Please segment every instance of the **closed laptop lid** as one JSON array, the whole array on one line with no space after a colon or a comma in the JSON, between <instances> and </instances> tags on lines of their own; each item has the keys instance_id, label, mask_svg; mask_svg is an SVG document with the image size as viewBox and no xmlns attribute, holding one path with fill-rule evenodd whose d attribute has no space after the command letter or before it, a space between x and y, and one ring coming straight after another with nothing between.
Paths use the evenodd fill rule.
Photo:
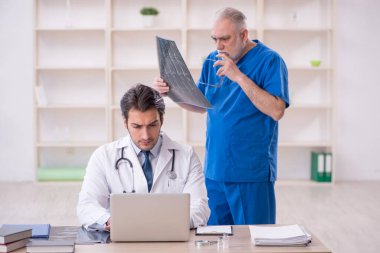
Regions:
<instances>
[{"instance_id":1,"label":"closed laptop lid","mask_svg":"<svg viewBox=\"0 0 380 253\"><path fill-rule=\"evenodd\" d=\"M130 194L112 194L110 203L112 223L111 226L111 241L188 241L190 234L190 194L186 193L170 194L160 194L156 193L146 194L141 194L134 193Z\"/></svg>"}]
</instances>

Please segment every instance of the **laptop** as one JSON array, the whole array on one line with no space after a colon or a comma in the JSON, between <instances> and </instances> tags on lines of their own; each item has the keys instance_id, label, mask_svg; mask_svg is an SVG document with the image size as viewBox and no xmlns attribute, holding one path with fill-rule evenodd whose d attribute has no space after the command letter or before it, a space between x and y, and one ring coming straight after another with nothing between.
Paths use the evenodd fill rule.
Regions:
<instances>
[{"instance_id":1,"label":"laptop","mask_svg":"<svg viewBox=\"0 0 380 253\"><path fill-rule=\"evenodd\" d=\"M113 242L119 242L156 241L188 241L190 234L190 194L186 193L170 194L157 194L159 193L143 194L132 193L130 194L112 194L110 203L112 223L110 235Z\"/></svg>"}]
</instances>

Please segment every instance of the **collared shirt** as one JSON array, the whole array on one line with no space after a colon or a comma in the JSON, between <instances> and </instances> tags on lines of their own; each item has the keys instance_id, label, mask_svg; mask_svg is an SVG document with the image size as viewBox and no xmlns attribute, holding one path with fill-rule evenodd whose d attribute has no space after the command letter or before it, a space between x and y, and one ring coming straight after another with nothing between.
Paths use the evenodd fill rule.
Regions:
<instances>
[{"instance_id":1,"label":"collared shirt","mask_svg":"<svg viewBox=\"0 0 380 253\"><path fill-rule=\"evenodd\" d=\"M150 151L150 155L149 155L152 168L153 176L155 171L155 170L159 156L160 151L162 144L162 138L161 133L160 135L157 142L154 146ZM143 165L145 161L145 157L141 149L137 147L131 138L130 141L133 148L137 156L141 166Z\"/></svg>"}]
</instances>

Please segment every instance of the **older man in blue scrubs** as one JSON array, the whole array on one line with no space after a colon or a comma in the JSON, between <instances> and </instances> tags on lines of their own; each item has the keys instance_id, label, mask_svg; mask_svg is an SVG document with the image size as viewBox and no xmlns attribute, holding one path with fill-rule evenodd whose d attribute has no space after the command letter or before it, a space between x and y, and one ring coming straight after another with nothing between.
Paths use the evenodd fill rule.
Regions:
<instances>
[{"instance_id":1,"label":"older man in blue scrubs","mask_svg":"<svg viewBox=\"0 0 380 253\"><path fill-rule=\"evenodd\" d=\"M249 39L245 15L238 10L231 8L224 8L217 13L210 37L214 40L217 50L209 54L203 65L198 87L212 105L212 109L207 110L206 156L205 161L205 176L211 214L208 225L238 224L274 224L276 219L276 207L274 186L277 174L278 121L283 117L285 110L289 105L287 68L282 58L273 50L267 47L259 41ZM167 93L170 87L159 77L154 85L160 93ZM180 105L186 109L198 112L206 112L203 109Z\"/></svg>"}]
</instances>

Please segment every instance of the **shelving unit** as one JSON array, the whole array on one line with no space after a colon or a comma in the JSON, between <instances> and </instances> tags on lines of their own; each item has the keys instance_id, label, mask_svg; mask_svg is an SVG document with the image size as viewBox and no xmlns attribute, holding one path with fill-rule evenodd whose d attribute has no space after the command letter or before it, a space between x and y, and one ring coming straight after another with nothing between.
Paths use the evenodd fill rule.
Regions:
<instances>
[{"instance_id":1,"label":"shelving unit","mask_svg":"<svg viewBox=\"0 0 380 253\"><path fill-rule=\"evenodd\" d=\"M119 104L121 96L132 85L139 82L150 85L159 74L155 40L155 36L161 36L175 41L196 82L199 77L203 59L214 47L210 34L213 13L222 7L230 6L243 10L246 14L251 38L257 38L280 53L286 61L289 71L291 106L280 123L278 172L280 179L310 179L310 151L334 151L332 134L334 85L333 30L332 16L334 8L334 0L236 0L232 2L227 0L166 0L162 1L142 0L35 0L35 84L37 92L36 101L36 169L51 170L58 168L85 168L90 155L96 147L125 135ZM163 129L175 140L194 146L203 162L206 123L205 116L185 111L168 99L164 99L167 107ZM144 6L156 6L160 12L154 27L144 28L139 11ZM310 59L321 59L321 67L310 67Z\"/></svg>"}]
</instances>

